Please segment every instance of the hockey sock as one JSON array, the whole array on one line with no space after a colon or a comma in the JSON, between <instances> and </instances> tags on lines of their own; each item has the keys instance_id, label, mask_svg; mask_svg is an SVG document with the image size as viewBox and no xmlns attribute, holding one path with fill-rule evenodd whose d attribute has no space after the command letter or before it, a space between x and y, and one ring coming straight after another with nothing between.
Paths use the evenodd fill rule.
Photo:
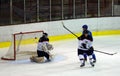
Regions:
<instances>
[{"instance_id":1,"label":"hockey sock","mask_svg":"<svg viewBox=\"0 0 120 76\"><path fill-rule=\"evenodd\" d=\"M91 56L90 54L89 59L91 66L95 67L94 66L92 55Z\"/></svg>"},{"instance_id":2,"label":"hockey sock","mask_svg":"<svg viewBox=\"0 0 120 76\"><path fill-rule=\"evenodd\" d=\"M86 65L85 64L84 56L83 55L79 55L79 57L81 64L82 64Z\"/></svg>"}]
</instances>

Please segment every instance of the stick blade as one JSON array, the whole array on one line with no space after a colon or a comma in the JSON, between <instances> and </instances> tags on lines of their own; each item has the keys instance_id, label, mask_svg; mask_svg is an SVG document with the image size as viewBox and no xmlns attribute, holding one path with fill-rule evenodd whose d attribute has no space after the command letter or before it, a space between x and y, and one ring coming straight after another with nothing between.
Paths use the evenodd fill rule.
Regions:
<instances>
[{"instance_id":1,"label":"stick blade","mask_svg":"<svg viewBox=\"0 0 120 76\"><path fill-rule=\"evenodd\" d=\"M114 53L110 55L114 55L118 53L116 52Z\"/></svg>"}]
</instances>

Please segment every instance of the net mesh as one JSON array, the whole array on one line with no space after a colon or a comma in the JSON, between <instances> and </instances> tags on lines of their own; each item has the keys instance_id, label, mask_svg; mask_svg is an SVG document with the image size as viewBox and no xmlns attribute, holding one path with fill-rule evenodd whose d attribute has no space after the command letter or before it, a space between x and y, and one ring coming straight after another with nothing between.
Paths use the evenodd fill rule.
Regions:
<instances>
[{"instance_id":1,"label":"net mesh","mask_svg":"<svg viewBox=\"0 0 120 76\"><path fill-rule=\"evenodd\" d=\"M27 58L31 56L32 55L36 55L37 45L37 43L40 37L42 36L43 32L44 31L35 31L31 32L25 32L13 34L11 38L11 44L7 52L2 58L2 59L7 60L13 60Z\"/></svg>"}]
</instances>

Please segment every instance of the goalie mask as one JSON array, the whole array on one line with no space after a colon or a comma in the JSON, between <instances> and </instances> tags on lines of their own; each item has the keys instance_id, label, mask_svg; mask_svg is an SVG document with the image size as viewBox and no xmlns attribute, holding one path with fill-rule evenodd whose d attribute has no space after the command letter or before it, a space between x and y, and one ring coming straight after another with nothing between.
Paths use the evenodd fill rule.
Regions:
<instances>
[{"instance_id":1,"label":"goalie mask","mask_svg":"<svg viewBox=\"0 0 120 76\"><path fill-rule=\"evenodd\" d=\"M49 35L47 33L43 33L43 36L46 37Z\"/></svg>"}]
</instances>

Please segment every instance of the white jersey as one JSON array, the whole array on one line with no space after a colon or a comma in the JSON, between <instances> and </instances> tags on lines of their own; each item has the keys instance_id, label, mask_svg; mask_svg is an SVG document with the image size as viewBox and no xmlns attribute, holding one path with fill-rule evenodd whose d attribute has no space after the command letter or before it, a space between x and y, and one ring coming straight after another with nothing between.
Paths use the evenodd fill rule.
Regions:
<instances>
[{"instance_id":1,"label":"white jersey","mask_svg":"<svg viewBox=\"0 0 120 76\"><path fill-rule=\"evenodd\" d=\"M91 46L92 48L92 41L91 41L87 39L82 39L84 40L79 40L78 45L78 49L85 50L87 51Z\"/></svg>"},{"instance_id":2,"label":"white jersey","mask_svg":"<svg viewBox=\"0 0 120 76\"><path fill-rule=\"evenodd\" d=\"M39 51L47 51L48 49L46 45L50 42L46 41L42 41L44 42L38 42L37 49Z\"/></svg>"}]
</instances>

